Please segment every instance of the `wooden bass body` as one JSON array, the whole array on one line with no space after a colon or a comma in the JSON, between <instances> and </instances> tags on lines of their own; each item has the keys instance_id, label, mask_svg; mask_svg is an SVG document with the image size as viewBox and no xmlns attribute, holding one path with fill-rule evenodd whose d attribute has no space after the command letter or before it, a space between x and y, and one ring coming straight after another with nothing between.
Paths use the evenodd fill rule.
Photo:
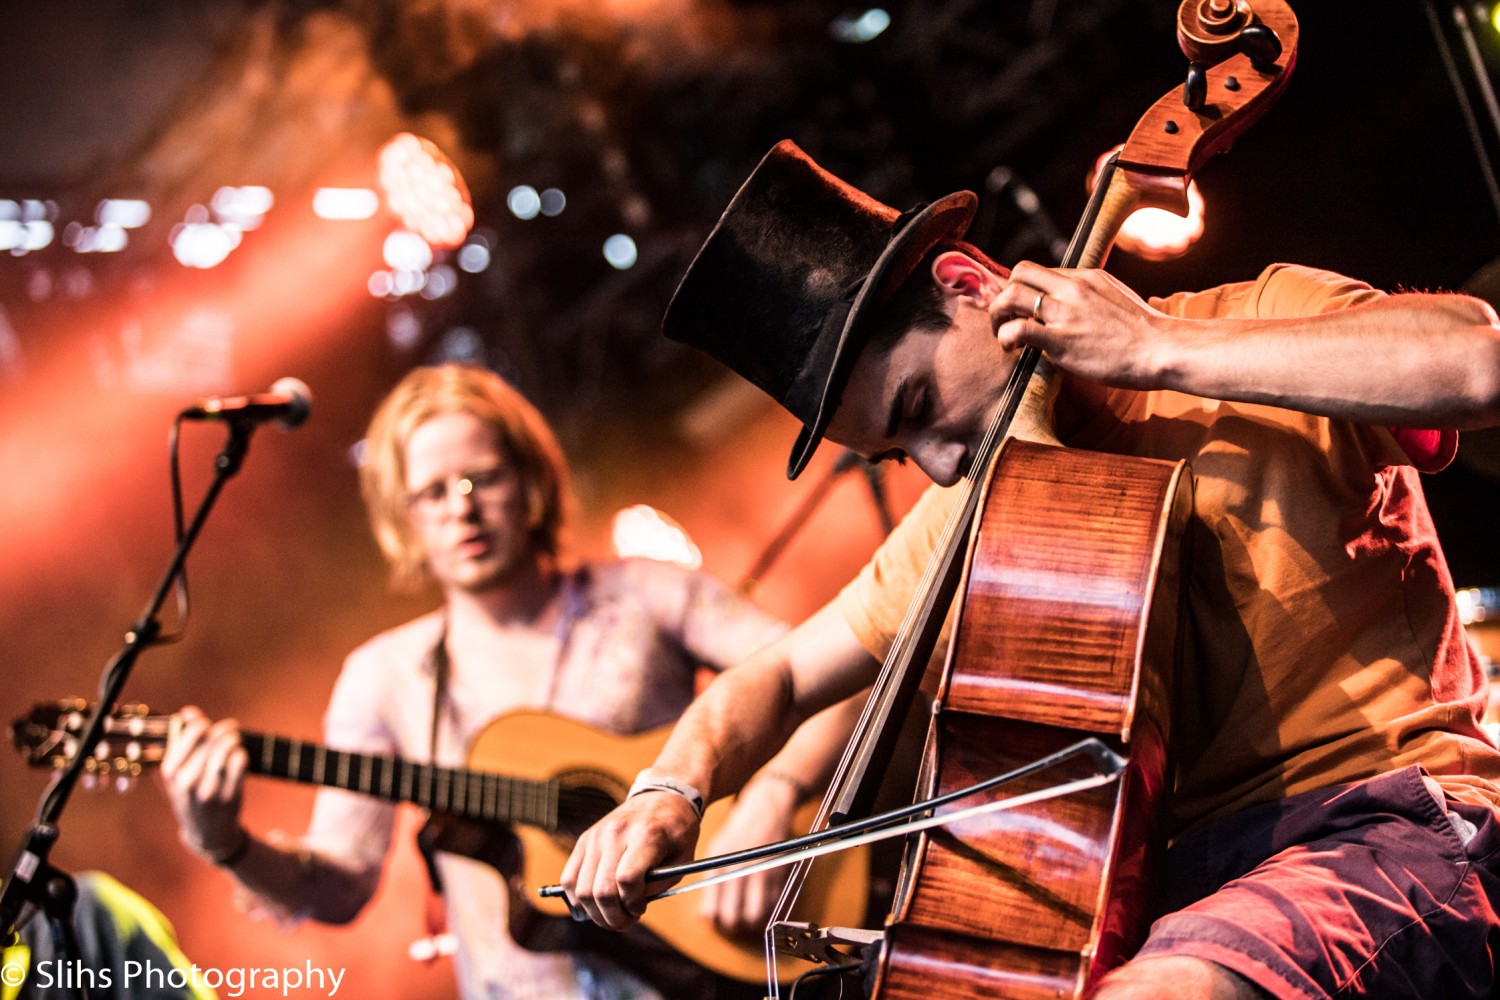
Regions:
<instances>
[{"instance_id":1,"label":"wooden bass body","mask_svg":"<svg viewBox=\"0 0 1500 1000\"><path fill-rule=\"evenodd\" d=\"M1016 1000L1085 996L1103 973L1130 956L1145 933L1144 894L1157 801L1167 788L1168 706L1174 669L1180 548L1191 505L1190 477L1183 464L1011 442L1004 445L981 500L979 526L972 536L953 638L924 753L922 797L957 790L1095 735L1130 759L1122 778L1084 792L984 815L922 834L910 845L878 963L873 996L890 1000L945 1000L978 996ZM991 793L997 799L1086 775L1091 765L1080 759L1071 773L1042 774Z\"/></svg>"}]
</instances>

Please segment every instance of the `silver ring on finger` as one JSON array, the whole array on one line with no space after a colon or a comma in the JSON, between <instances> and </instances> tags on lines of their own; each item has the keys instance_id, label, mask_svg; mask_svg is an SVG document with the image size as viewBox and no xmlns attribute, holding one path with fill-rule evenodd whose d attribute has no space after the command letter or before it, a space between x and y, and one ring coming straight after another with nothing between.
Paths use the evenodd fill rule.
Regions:
<instances>
[{"instance_id":1,"label":"silver ring on finger","mask_svg":"<svg viewBox=\"0 0 1500 1000\"><path fill-rule=\"evenodd\" d=\"M1047 294L1044 290L1037 293L1031 312L1032 319L1037 322L1045 325L1045 321L1042 316L1042 307Z\"/></svg>"}]
</instances>

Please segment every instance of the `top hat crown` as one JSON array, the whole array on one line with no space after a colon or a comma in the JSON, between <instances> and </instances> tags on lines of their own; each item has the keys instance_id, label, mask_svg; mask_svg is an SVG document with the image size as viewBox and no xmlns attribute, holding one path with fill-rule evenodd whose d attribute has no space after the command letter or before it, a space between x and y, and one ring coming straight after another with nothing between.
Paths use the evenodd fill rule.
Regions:
<instances>
[{"instance_id":1,"label":"top hat crown","mask_svg":"<svg viewBox=\"0 0 1500 1000\"><path fill-rule=\"evenodd\" d=\"M662 326L666 336L702 349L763 390L803 423L788 463L788 478L798 476L821 440L866 334L866 318L916 267L926 253L941 240L961 237L972 221L978 201L973 193L962 191L902 213L830 174L788 139L769 151L738 191L687 270L668 307Z\"/></svg>"}]
</instances>

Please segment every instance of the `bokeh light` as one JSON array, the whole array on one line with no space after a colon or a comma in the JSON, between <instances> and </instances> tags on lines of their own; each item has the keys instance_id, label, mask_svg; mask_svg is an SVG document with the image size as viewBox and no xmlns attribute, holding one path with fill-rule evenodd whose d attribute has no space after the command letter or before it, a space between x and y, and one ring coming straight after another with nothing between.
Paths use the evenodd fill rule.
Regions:
<instances>
[{"instance_id":1,"label":"bokeh light","mask_svg":"<svg viewBox=\"0 0 1500 1000\"><path fill-rule=\"evenodd\" d=\"M612 519L611 536L614 553L620 558L641 557L672 563L690 569L699 569L702 564L702 554L681 524L664 513L648 505L640 504L619 510Z\"/></svg>"},{"instance_id":2,"label":"bokeh light","mask_svg":"<svg viewBox=\"0 0 1500 1000\"><path fill-rule=\"evenodd\" d=\"M433 142L409 133L400 133L388 141L379 152L379 178L388 205L406 227L437 248L450 248L460 246L473 224L474 218L469 192L457 168Z\"/></svg>"}]
</instances>

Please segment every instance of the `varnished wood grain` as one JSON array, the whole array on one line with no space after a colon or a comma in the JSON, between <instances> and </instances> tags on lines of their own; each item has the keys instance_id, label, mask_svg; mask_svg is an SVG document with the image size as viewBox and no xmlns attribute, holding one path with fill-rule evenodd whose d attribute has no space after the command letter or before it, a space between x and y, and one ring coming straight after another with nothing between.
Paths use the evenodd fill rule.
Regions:
<instances>
[{"instance_id":1,"label":"varnished wood grain","mask_svg":"<svg viewBox=\"0 0 1500 1000\"><path fill-rule=\"evenodd\" d=\"M967 580L925 754L924 793L950 792L1028 763L1093 734L1129 757L1122 779L1093 789L975 818L930 831L912 846L885 944L879 997L1076 996L1139 944L1156 801L1162 796L1178 595L1180 542L1190 508L1190 489L1183 464L1121 457L1011 441L996 460L968 557ZM986 794L1001 799L1092 774L1092 762L1079 759ZM906 954L900 942L920 942L923 954Z\"/></svg>"}]
</instances>

